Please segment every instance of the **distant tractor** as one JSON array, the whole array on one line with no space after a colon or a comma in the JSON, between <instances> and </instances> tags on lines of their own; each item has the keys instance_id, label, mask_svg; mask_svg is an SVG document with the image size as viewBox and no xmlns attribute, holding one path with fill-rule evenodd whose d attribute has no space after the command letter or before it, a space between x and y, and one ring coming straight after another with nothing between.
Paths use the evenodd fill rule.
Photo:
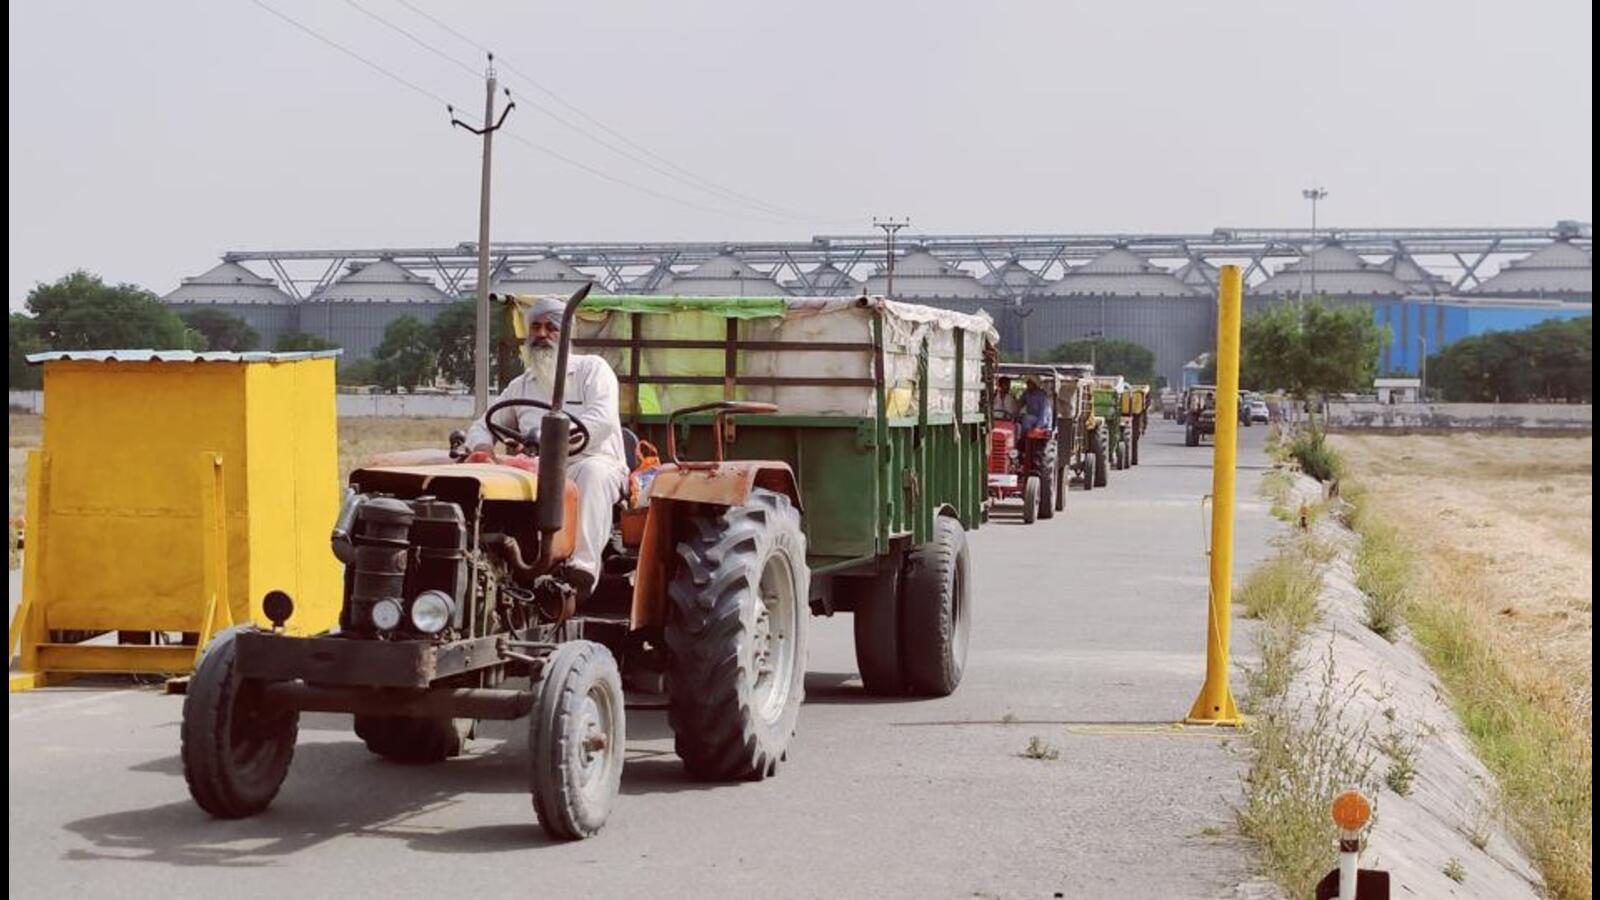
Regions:
<instances>
[{"instance_id":1,"label":"distant tractor","mask_svg":"<svg viewBox=\"0 0 1600 900\"><path fill-rule=\"evenodd\" d=\"M1216 411L1216 387L1211 385L1195 385L1187 389L1184 396L1183 404L1185 431L1185 445L1191 447L1200 446L1202 436L1214 435Z\"/></svg>"},{"instance_id":2,"label":"distant tractor","mask_svg":"<svg viewBox=\"0 0 1600 900\"><path fill-rule=\"evenodd\" d=\"M1024 427L1024 423L1004 414L998 407L990 437L989 468L989 496L993 500L1023 499L1023 522L1030 523L1036 518L1052 518L1055 512L1064 509L1072 462L1071 457L1077 405L1076 383L1065 378L1053 367L1048 365L1000 364L997 376L1011 382L1013 404L1022 402L1015 391L1018 380L1034 379L1050 400L1051 420L1048 427Z\"/></svg>"}]
</instances>

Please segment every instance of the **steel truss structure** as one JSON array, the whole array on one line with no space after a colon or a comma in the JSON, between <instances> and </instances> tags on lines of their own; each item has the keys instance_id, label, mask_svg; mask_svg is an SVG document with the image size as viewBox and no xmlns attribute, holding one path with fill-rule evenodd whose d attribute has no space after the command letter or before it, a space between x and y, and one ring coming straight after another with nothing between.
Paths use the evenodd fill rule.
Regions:
<instances>
[{"instance_id":1,"label":"steel truss structure","mask_svg":"<svg viewBox=\"0 0 1600 900\"><path fill-rule=\"evenodd\" d=\"M1592 248L1592 223L1563 220L1550 227L1416 228L1350 228L1298 229L1218 228L1207 234L1163 233L910 235L895 241L905 253L921 249L975 276L993 275L1013 260L1046 279L1058 278L1069 262L1088 259L1119 247L1175 269L1188 263L1244 265L1247 283L1256 283L1270 274L1269 263L1301 258L1313 248L1334 241L1363 257L1408 259L1447 281L1451 291L1469 291L1507 259L1523 256L1561 239ZM728 253L779 281L796 283L798 293L827 293L811 287L809 272L826 262L860 280L877 271L888 250L884 235L818 235L805 242L494 242L491 246L491 282L528 263L554 256L595 277L606 289L650 293L666 275ZM476 243L466 242L444 247L388 247L308 250L232 250L222 256L227 261L264 264L290 295L303 300L332 283L349 264L388 258L435 281L447 292L461 297L475 291ZM1212 268L1203 264L1195 269L1214 288ZM996 286L994 298L1005 299L1016 289Z\"/></svg>"}]
</instances>

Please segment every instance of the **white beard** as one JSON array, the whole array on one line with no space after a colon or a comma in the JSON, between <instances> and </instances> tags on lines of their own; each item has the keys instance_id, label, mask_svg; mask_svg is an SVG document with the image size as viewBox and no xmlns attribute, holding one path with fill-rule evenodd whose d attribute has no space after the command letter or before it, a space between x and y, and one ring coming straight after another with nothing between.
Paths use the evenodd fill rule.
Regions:
<instances>
[{"instance_id":1,"label":"white beard","mask_svg":"<svg viewBox=\"0 0 1600 900\"><path fill-rule=\"evenodd\" d=\"M525 369L537 383L549 389L553 389L556 371L558 349L554 346L532 346L524 345L522 352Z\"/></svg>"}]
</instances>

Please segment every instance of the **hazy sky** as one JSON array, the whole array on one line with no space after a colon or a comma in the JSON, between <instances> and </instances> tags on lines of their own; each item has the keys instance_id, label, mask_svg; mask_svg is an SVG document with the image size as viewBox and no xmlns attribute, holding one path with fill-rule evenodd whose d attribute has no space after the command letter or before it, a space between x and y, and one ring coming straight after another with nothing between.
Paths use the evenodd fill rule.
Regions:
<instances>
[{"instance_id":1,"label":"hazy sky","mask_svg":"<svg viewBox=\"0 0 1600 900\"><path fill-rule=\"evenodd\" d=\"M1320 222L1337 226L1547 225L1563 218L1592 219L1592 8L1587 0L1506 3L1465 0L1338 2L1100 2L479 3L408 0L640 146L747 200L703 191L612 152L532 106L536 101L623 149L627 147L501 67L520 103L496 147L494 237L505 240L805 239L816 233L864 232L872 214L911 216L915 232L1208 230L1217 226L1304 226L1309 214L1299 190L1318 182L1330 191ZM449 127L441 103L377 73L246 0L95 2L15 0L10 4L10 306L18 308L31 285L82 267L164 293L229 249L449 244L476 239L479 156L473 137ZM482 80L363 14L365 8L478 72L482 53L395 0L260 0L420 87L482 115ZM508 138L543 145L675 201L605 181Z\"/></svg>"}]
</instances>

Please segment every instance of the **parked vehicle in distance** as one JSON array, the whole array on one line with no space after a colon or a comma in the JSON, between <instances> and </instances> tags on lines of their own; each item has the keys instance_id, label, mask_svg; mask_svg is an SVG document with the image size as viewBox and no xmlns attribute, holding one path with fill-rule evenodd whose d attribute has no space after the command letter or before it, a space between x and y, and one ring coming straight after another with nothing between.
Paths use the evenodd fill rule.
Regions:
<instances>
[{"instance_id":1,"label":"parked vehicle in distance","mask_svg":"<svg viewBox=\"0 0 1600 900\"><path fill-rule=\"evenodd\" d=\"M1250 402L1249 407L1249 415L1252 422L1267 423L1270 421L1270 412L1267 404L1264 399L1258 397Z\"/></svg>"}]
</instances>

